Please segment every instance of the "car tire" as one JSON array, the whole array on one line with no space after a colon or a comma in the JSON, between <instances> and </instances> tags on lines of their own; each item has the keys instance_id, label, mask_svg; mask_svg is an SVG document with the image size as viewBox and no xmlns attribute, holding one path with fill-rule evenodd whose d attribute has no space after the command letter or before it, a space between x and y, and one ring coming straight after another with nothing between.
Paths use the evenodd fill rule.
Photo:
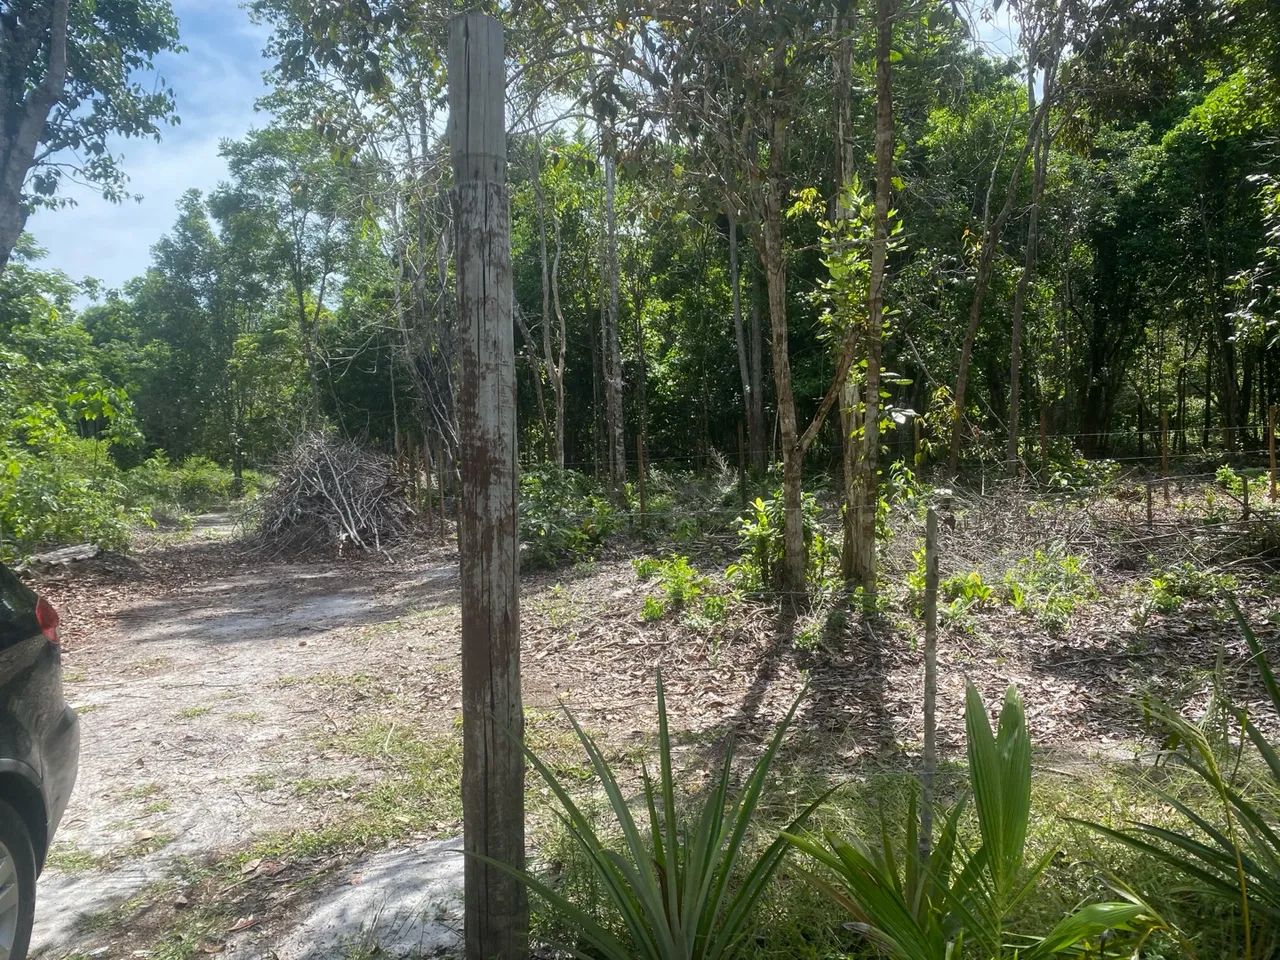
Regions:
<instances>
[{"instance_id":1,"label":"car tire","mask_svg":"<svg viewBox=\"0 0 1280 960\"><path fill-rule=\"evenodd\" d=\"M36 872L34 853L30 836L22 817L9 805L0 799L0 960L26 960L34 917Z\"/></svg>"}]
</instances>

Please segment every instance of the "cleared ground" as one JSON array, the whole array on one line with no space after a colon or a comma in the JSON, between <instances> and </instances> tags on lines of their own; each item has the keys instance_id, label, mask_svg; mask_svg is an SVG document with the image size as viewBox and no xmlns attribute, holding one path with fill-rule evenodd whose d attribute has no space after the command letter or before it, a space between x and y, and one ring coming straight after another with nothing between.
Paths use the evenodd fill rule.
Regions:
<instances>
[{"instance_id":1,"label":"cleared ground","mask_svg":"<svg viewBox=\"0 0 1280 960\"><path fill-rule=\"evenodd\" d=\"M380 913L377 893L354 910L334 903L335 892L409 869L450 872L433 842L458 835L458 615L456 567L451 550L435 543L403 548L391 559L273 563L242 553L223 523L211 519L189 536L154 541L131 560L106 560L45 585L65 617L67 696L82 714L83 742L80 782L41 883L34 955L49 960L90 957L305 956L306 932L323 911L347 916L349 951L439 949L458 920L446 877L431 904L413 908L433 926L397 937L395 920ZM865 629L824 614L786 615L738 601L722 623L691 626L676 614L651 623L641 619L642 600L655 586L639 581L628 559L619 557L526 577L524 588L524 675L530 740L566 776L587 780L557 703L568 703L589 728L603 733L617 762L634 768L651 743L654 671L665 676L687 770L702 768L730 734L758 742L807 682L809 688L785 762L795 790L876 769L909 767L920 738L920 666L915 623L899 600ZM1219 644L1232 664L1244 658L1234 627L1208 605L1188 602L1177 614L1134 616L1142 576L1121 560L1097 561L1097 590L1059 631L1007 607L977 609L948 628L941 652L940 738L945 750L962 750L961 701L966 676L994 699L1010 681L1023 690L1043 768L1062 770L1134 757L1149 745L1134 698L1150 691L1188 701L1202 696ZM1239 587L1259 628L1268 631L1273 595L1259 574ZM712 570L728 556L712 541L699 547ZM1024 531L1010 530L1004 539L1029 549ZM530 800L537 820L543 796L535 789Z\"/></svg>"}]
</instances>

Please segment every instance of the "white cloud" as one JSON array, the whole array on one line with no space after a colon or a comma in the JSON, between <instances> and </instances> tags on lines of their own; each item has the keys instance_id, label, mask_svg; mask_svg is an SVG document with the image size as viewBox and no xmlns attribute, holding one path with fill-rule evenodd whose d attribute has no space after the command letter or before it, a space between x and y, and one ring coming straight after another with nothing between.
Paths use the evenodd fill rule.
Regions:
<instances>
[{"instance_id":1,"label":"white cloud","mask_svg":"<svg viewBox=\"0 0 1280 960\"><path fill-rule=\"evenodd\" d=\"M260 76L266 64L259 54L266 38L262 29L250 23L246 13L228 0L177 0L174 5L180 20L185 53L158 58L155 71L174 88L181 124L164 130L161 141L118 140L111 146L129 177L129 190L144 197L141 202L109 203L88 188L67 184L64 194L76 201L76 207L36 212L28 223L28 229L49 254L45 264L62 270L74 278L94 276L113 288L144 272L150 261L150 247L174 224L177 200L189 188L211 191L226 174L226 164L217 153L221 139L239 137L262 118L254 113L253 102L266 91Z\"/></svg>"}]
</instances>

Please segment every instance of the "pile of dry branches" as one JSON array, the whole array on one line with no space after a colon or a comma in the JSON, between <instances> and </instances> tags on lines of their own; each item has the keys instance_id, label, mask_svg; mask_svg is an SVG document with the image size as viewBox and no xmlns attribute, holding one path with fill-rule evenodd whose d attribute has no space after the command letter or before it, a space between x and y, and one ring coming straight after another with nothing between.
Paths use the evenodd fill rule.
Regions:
<instances>
[{"instance_id":1,"label":"pile of dry branches","mask_svg":"<svg viewBox=\"0 0 1280 960\"><path fill-rule=\"evenodd\" d=\"M274 553L292 553L316 550L378 552L410 532L414 513L392 458L347 440L316 433L301 436L278 467L276 484L256 504L255 538L263 550Z\"/></svg>"}]
</instances>

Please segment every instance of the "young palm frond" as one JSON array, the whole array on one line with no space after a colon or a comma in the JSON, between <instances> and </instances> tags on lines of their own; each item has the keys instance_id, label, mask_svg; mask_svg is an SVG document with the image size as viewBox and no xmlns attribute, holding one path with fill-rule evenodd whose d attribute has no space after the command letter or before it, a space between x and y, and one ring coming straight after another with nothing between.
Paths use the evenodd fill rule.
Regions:
<instances>
[{"instance_id":1,"label":"young palm frond","mask_svg":"<svg viewBox=\"0 0 1280 960\"><path fill-rule=\"evenodd\" d=\"M982 843L973 851L958 837L963 801L947 814L935 845L925 853L917 842L917 812L914 798L909 808L906 841L900 858L885 828L877 845L829 836L825 841L788 834L787 839L828 870L831 876L814 877L817 886L854 918L860 930L893 960L988 960L1005 957L1034 960L1075 953L1110 930L1137 931L1150 925L1149 910L1136 900L1090 904L1066 916L1048 933L1040 937L1014 933L1008 927L1050 863L1054 850L1029 866L1026 861L1026 840L1030 817L1031 775L1030 743L1021 699L1011 686L1005 697L997 729L993 732L980 696L972 684L967 691L966 718L970 785Z\"/></svg>"},{"instance_id":2,"label":"young palm frond","mask_svg":"<svg viewBox=\"0 0 1280 960\"><path fill-rule=\"evenodd\" d=\"M1275 747L1243 709L1233 711L1240 730L1240 748L1251 742L1261 762L1263 785L1250 786L1241 775L1242 765L1225 763L1205 724L1191 721L1166 705L1156 704L1150 712L1179 745L1173 759L1192 772L1216 800L1219 814L1216 821L1167 791L1153 786L1149 790L1181 816L1187 826L1177 829L1138 821L1120 829L1083 821L1084 825L1170 866L1187 878L1195 892L1239 906L1243 931L1245 960L1253 958L1253 924L1262 919L1280 923L1280 758ZM1273 709L1280 717L1280 687L1258 639L1233 599L1227 599L1250 651Z\"/></svg>"},{"instance_id":3,"label":"young palm frond","mask_svg":"<svg viewBox=\"0 0 1280 960\"><path fill-rule=\"evenodd\" d=\"M769 772L801 700L797 698L737 793L732 790L734 753L731 745L698 811L685 812L679 799L664 690L660 676L657 682L659 769L642 771L642 827L601 748L566 709L568 717L605 794L622 842L616 845L604 839L548 766L529 750L525 752L560 804L559 818L577 846L604 895L609 912L618 923L607 926L534 874L497 865L514 873L576 931L579 942L562 947L575 957L609 960L721 960L734 956L750 929L754 909L790 847L779 835L759 854L752 847L751 824L764 793ZM810 803L788 826L798 830L830 791Z\"/></svg>"}]
</instances>

